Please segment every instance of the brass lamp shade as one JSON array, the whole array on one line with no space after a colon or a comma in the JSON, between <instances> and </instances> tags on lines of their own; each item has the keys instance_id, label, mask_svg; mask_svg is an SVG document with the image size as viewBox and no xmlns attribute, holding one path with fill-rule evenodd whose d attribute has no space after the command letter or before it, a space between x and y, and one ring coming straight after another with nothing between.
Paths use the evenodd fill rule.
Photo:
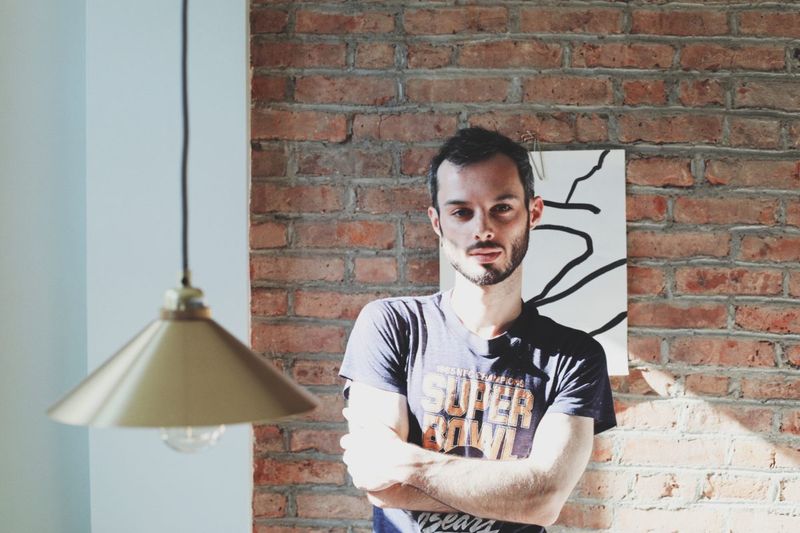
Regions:
<instances>
[{"instance_id":1,"label":"brass lamp shade","mask_svg":"<svg viewBox=\"0 0 800 533\"><path fill-rule=\"evenodd\" d=\"M292 382L275 367L252 351L210 318L210 311L202 302L202 292L192 286L168 291L160 319L153 321L131 341L50 409L47 414L55 420L68 424L103 427L110 426L155 427L204 426L252 422L285 417L311 411L319 402L310 394Z\"/></svg>"}]
</instances>

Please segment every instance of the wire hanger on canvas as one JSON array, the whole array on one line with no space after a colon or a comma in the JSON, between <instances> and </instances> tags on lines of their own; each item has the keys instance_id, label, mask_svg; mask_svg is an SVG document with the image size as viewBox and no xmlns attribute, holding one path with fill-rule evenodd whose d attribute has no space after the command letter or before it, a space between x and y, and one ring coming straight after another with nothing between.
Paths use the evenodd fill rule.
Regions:
<instances>
[{"instance_id":1,"label":"wire hanger on canvas","mask_svg":"<svg viewBox=\"0 0 800 533\"><path fill-rule=\"evenodd\" d=\"M533 144L528 151L528 158L534 174L534 177L542 181L546 181L546 176L542 152L538 137L537 135L529 130L526 130L521 137L522 142L528 144ZM538 155L538 163L537 165L536 158L537 153Z\"/></svg>"}]
</instances>

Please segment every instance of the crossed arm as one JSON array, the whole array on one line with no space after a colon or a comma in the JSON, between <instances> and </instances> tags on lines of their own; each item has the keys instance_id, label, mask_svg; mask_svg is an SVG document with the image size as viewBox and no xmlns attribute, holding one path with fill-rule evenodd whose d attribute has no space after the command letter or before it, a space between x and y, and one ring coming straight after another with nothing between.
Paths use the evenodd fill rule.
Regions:
<instances>
[{"instance_id":1,"label":"crossed arm","mask_svg":"<svg viewBox=\"0 0 800 533\"><path fill-rule=\"evenodd\" d=\"M537 429L529 458L491 461L481 459L457 457L434 452L406 442L408 431L408 420L405 396L380 390L360 383L351 383L348 408L344 411L351 431L340 441L345 450L344 459L356 487L366 491L369 499L374 505L412 510L444 512L459 511L481 517L514 522L548 525L556 520L564 503L585 469L592 449L593 423L591 418L554 413L545 414Z\"/></svg>"}]
</instances>

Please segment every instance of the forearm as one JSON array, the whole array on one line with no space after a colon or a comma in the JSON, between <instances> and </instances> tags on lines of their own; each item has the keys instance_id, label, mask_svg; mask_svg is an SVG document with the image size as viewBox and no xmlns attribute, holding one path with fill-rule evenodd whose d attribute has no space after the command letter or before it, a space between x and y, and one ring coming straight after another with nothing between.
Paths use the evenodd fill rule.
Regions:
<instances>
[{"instance_id":1,"label":"forearm","mask_svg":"<svg viewBox=\"0 0 800 533\"><path fill-rule=\"evenodd\" d=\"M481 459L455 457L420 449L417 459L417 467L406 482L422 491L434 500L471 515L514 522L549 525L556 519L563 503L564 496L558 493L548 475L529 460L523 459L490 461Z\"/></svg>"},{"instance_id":2,"label":"forearm","mask_svg":"<svg viewBox=\"0 0 800 533\"><path fill-rule=\"evenodd\" d=\"M369 492L367 494L369 501L374 505L381 508L396 508L417 511L444 512L453 512L458 510L437 500L426 494L417 488L409 485L396 484L384 490Z\"/></svg>"}]
</instances>

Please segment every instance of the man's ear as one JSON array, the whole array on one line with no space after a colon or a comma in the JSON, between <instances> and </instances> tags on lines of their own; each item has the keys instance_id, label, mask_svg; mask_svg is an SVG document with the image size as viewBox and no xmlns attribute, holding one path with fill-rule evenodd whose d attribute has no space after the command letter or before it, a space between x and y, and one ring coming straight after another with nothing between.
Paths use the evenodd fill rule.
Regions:
<instances>
[{"instance_id":1,"label":"man's ear","mask_svg":"<svg viewBox=\"0 0 800 533\"><path fill-rule=\"evenodd\" d=\"M539 196L535 196L528 200L529 214L530 217L529 222L529 229L532 230L538 225L541 220L542 214L543 213L544 205L542 198Z\"/></svg>"},{"instance_id":2,"label":"man's ear","mask_svg":"<svg viewBox=\"0 0 800 533\"><path fill-rule=\"evenodd\" d=\"M430 220L433 230L440 239L442 236L440 224L439 214L437 210L432 206L430 206L427 211L428 216Z\"/></svg>"}]
</instances>

